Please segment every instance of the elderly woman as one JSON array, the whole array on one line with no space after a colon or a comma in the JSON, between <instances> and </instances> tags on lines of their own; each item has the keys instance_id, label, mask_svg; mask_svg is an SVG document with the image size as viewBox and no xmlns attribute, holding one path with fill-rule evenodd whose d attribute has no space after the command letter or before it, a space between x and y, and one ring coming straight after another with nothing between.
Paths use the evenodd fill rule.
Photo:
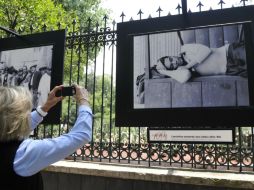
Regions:
<instances>
[{"instance_id":1,"label":"elderly woman","mask_svg":"<svg viewBox=\"0 0 254 190\"><path fill-rule=\"evenodd\" d=\"M42 121L44 116L46 116L48 111L56 104L64 98L62 97L56 97L55 94L58 90L61 90L62 86L57 86L51 91L45 104L37 107L36 111L31 112L32 104L32 97L29 91L23 87L0 87L0 169L0 189L34 189L43 189L43 184L41 179L40 170L53 163L64 158L72 153L84 144L89 142L91 138L92 113L88 103L88 92L82 87L75 85L76 91L76 95L74 96L79 106L78 117L74 126L70 132L56 138L51 139L35 140L28 138L31 131Z\"/></svg>"}]
</instances>

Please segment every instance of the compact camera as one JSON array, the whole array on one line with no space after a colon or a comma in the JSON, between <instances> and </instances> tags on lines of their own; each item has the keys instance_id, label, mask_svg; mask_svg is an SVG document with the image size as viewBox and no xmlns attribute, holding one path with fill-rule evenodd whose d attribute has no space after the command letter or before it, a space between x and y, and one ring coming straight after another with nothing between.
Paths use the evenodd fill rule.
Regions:
<instances>
[{"instance_id":1,"label":"compact camera","mask_svg":"<svg viewBox=\"0 0 254 190\"><path fill-rule=\"evenodd\" d=\"M66 96L72 96L76 94L76 90L74 86L69 86L65 87L62 87L62 89L57 91L55 95L57 96L55 97Z\"/></svg>"}]
</instances>

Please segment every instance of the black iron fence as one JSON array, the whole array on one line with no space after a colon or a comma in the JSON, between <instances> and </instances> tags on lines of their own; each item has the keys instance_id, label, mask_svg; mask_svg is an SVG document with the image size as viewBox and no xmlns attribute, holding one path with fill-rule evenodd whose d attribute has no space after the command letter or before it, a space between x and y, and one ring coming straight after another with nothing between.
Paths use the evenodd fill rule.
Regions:
<instances>
[{"instance_id":1,"label":"black iron fence","mask_svg":"<svg viewBox=\"0 0 254 190\"><path fill-rule=\"evenodd\" d=\"M78 26L74 20L72 24L67 30L65 62L64 72L65 70L64 84L69 85L75 83L83 85L89 90L91 107L95 115L93 123L93 134L91 143L87 144L68 157L68 159L106 162L112 162L122 164L135 164L144 165L150 167L154 166L175 167L197 168L223 170L254 171L254 145L253 137L254 131L254 127L238 127L236 130L236 143L232 145L220 144L178 144L168 143L149 144L147 141L147 127L115 127L115 84L116 44L117 40L116 29L116 22L111 20L105 16L103 19L104 22L102 26L91 24L92 20L90 18L83 27ZM40 125L37 130L37 138L55 137L67 132L71 129L76 117L76 104L71 98L64 100L62 112L61 124L57 125ZM161 11L160 7L157 12L160 18L162 9ZM123 22L125 20L125 16L123 12L121 16ZM141 20L142 11L140 10L138 14ZM49 30L45 25L43 31ZM34 32L33 26L30 33ZM200 11L202 5L199 3ZM244 5L246 1L241 1ZM179 4L179 14L181 13ZM62 28L59 23L58 28Z\"/></svg>"}]
</instances>

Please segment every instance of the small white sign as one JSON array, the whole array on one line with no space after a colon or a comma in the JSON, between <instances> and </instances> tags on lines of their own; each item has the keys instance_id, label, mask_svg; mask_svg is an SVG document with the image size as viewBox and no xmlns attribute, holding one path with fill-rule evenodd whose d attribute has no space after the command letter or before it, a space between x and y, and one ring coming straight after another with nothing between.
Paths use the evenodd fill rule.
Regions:
<instances>
[{"instance_id":1,"label":"small white sign","mask_svg":"<svg viewBox=\"0 0 254 190\"><path fill-rule=\"evenodd\" d=\"M149 141L152 142L188 142L199 143L206 142L217 143L221 142L226 143L233 143L234 141L234 136L233 134L234 130L230 129L213 130L209 129L209 130L204 129L196 130L183 130L163 129L164 130L156 129L148 129L149 131Z\"/></svg>"}]
</instances>

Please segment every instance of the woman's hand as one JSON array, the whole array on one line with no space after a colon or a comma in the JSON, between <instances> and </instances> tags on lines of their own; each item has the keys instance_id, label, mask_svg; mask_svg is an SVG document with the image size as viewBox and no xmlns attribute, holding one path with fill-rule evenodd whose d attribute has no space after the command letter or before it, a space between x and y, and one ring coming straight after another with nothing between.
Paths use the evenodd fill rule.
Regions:
<instances>
[{"instance_id":1,"label":"woman's hand","mask_svg":"<svg viewBox=\"0 0 254 190\"><path fill-rule=\"evenodd\" d=\"M85 105L89 106L89 99L88 95L89 97L88 91L84 88L80 86L76 85L74 85L76 90L76 94L74 95L74 99L75 98L78 105Z\"/></svg>"},{"instance_id":2,"label":"woman's hand","mask_svg":"<svg viewBox=\"0 0 254 190\"><path fill-rule=\"evenodd\" d=\"M44 112L47 112L60 101L65 97L62 96L58 97L57 98L55 94L57 91L62 89L63 85L59 85L61 86L55 86L54 89L51 90L49 94L46 102L41 108Z\"/></svg>"}]
</instances>

